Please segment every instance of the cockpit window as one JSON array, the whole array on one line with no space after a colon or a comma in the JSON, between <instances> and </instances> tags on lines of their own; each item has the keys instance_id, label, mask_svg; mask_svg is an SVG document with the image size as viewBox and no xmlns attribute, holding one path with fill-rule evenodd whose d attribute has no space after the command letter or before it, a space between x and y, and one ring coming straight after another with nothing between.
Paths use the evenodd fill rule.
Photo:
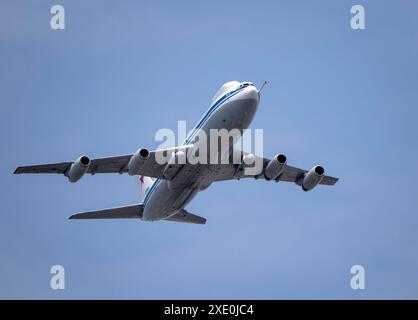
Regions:
<instances>
[{"instance_id":1,"label":"cockpit window","mask_svg":"<svg viewBox=\"0 0 418 320\"><path fill-rule=\"evenodd\" d=\"M241 84L240 87L242 88L247 87L251 85L253 86L253 84L249 82L245 82Z\"/></svg>"}]
</instances>

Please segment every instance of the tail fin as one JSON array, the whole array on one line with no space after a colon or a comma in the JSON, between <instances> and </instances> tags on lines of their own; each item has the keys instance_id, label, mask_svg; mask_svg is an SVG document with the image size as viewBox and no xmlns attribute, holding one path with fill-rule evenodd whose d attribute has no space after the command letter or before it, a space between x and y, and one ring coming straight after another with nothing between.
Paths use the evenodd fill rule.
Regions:
<instances>
[{"instance_id":1,"label":"tail fin","mask_svg":"<svg viewBox=\"0 0 418 320\"><path fill-rule=\"evenodd\" d=\"M145 176L140 176L142 175L138 176L139 181L140 195L140 200L143 201L144 201L146 195L149 191L151 187L154 183L155 182L153 178Z\"/></svg>"}]
</instances>

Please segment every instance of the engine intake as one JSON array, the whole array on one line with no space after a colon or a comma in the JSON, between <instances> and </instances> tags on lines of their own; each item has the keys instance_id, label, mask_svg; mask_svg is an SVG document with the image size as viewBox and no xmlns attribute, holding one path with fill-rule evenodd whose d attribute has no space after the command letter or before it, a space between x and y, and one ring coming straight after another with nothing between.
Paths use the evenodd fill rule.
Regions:
<instances>
[{"instance_id":1,"label":"engine intake","mask_svg":"<svg viewBox=\"0 0 418 320\"><path fill-rule=\"evenodd\" d=\"M143 148L141 149L140 149L132 155L128 164L128 174L132 176L133 175L137 175L144 164L145 160L149 158L150 153L149 150Z\"/></svg>"},{"instance_id":2,"label":"engine intake","mask_svg":"<svg viewBox=\"0 0 418 320\"><path fill-rule=\"evenodd\" d=\"M274 158L270 160L265 169L264 174L266 180L273 180L278 178L287 162L287 157L283 154L277 154Z\"/></svg>"},{"instance_id":3,"label":"engine intake","mask_svg":"<svg viewBox=\"0 0 418 320\"><path fill-rule=\"evenodd\" d=\"M69 181L73 183L76 182L87 172L91 162L89 158L86 156L81 156L71 165L66 175L68 176Z\"/></svg>"},{"instance_id":4,"label":"engine intake","mask_svg":"<svg viewBox=\"0 0 418 320\"><path fill-rule=\"evenodd\" d=\"M319 183L324 175L324 168L321 166L317 165L307 172L304 177L302 181L302 189L305 191L309 191L319 184Z\"/></svg>"}]
</instances>

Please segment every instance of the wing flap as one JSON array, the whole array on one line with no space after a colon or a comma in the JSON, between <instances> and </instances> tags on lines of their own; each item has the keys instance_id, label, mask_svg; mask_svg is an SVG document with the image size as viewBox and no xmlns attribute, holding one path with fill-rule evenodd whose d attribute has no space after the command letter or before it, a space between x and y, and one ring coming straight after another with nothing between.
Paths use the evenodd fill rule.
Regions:
<instances>
[{"instance_id":1,"label":"wing flap","mask_svg":"<svg viewBox=\"0 0 418 320\"><path fill-rule=\"evenodd\" d=\"M79 219L136 219L141 219L143 210L143 204L137 205L132 205L121 207L106 209L94 211L86 212L75 214L68 218L74 220Z\"/></svg>"}]
</instances>

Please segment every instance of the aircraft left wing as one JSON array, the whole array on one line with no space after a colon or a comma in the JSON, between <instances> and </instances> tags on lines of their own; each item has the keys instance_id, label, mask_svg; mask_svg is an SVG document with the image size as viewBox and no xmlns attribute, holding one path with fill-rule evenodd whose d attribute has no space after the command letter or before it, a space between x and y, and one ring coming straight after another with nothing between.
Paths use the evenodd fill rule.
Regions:
<instances>
[{"instance_id":1,"label":"aircraft left wing","mask_svg":"<svg viewBox=\"0 0 418 320\"><path fill-rule=\"evenodd\" d=\"M255 170L250 174L246 174L244 162L242 160L241 164L232 164L232 158L231 160L231 164L219 165L217 169L218 173L214 180L217 181L221 181L245 178L250 178L280 181L292 182L302 186L305 189L311 190L316 184L333 186L339 179L331 176L324 175L324 169L320 166L314 166L311 170L307 170L287 165L287 161L285 156L281 154L277 155L272 159L259 157L239 150L233 151L241 153L241 159L248 156L253 157L255 161L261 164L259 170ZM269 178L267 172L272 172ZM309 175L309 179L304 179ZM306 186L303 185L304 181Z\"/></svg>"},{"instance_id":2,"label":"aircraft left wing","mask_svg":"<svg viewBox=\"0 0 418 320\"><path fill-rule=\"evenodd\" d=\"M274 180L280 181L293 182L297 182L301 179L302 179L305 174L308 173L309 170L302 169L287 165L286 164L283 168L281 175L277 178ZM338 178L333 177L325 175L321 178L321 179L318 184L325 185L334 185L338 180ZM264 176L263 174L263 178L265 178Z\"/></svg>"},{"instance_id":3,"label":"aircraft left wing","mask_svg":"<svg viewBox=\"0 0 418 320\"><path fill-rule=\"evenodd\" d=\"M158 159L163 156L170 159L172 153L193 147L193 145L186 145L173 148L163 149L152 151L145 149L140 149L134 154L110 157L91 159L83 155L74 162L62 162L38 165L22 166L15 169L14 174L44 174L48 173L63 174L69 177L70 181L74 182L78 180L86 173L92 174L101 173L117 173L121 174L127 172L131 173L129 164L131 160L134 160L133 166L135 170L131 174L146 176L163 179L170 179L171 177L163 174L167 163L160 164Z\"/></svg>"}]
</instances>

